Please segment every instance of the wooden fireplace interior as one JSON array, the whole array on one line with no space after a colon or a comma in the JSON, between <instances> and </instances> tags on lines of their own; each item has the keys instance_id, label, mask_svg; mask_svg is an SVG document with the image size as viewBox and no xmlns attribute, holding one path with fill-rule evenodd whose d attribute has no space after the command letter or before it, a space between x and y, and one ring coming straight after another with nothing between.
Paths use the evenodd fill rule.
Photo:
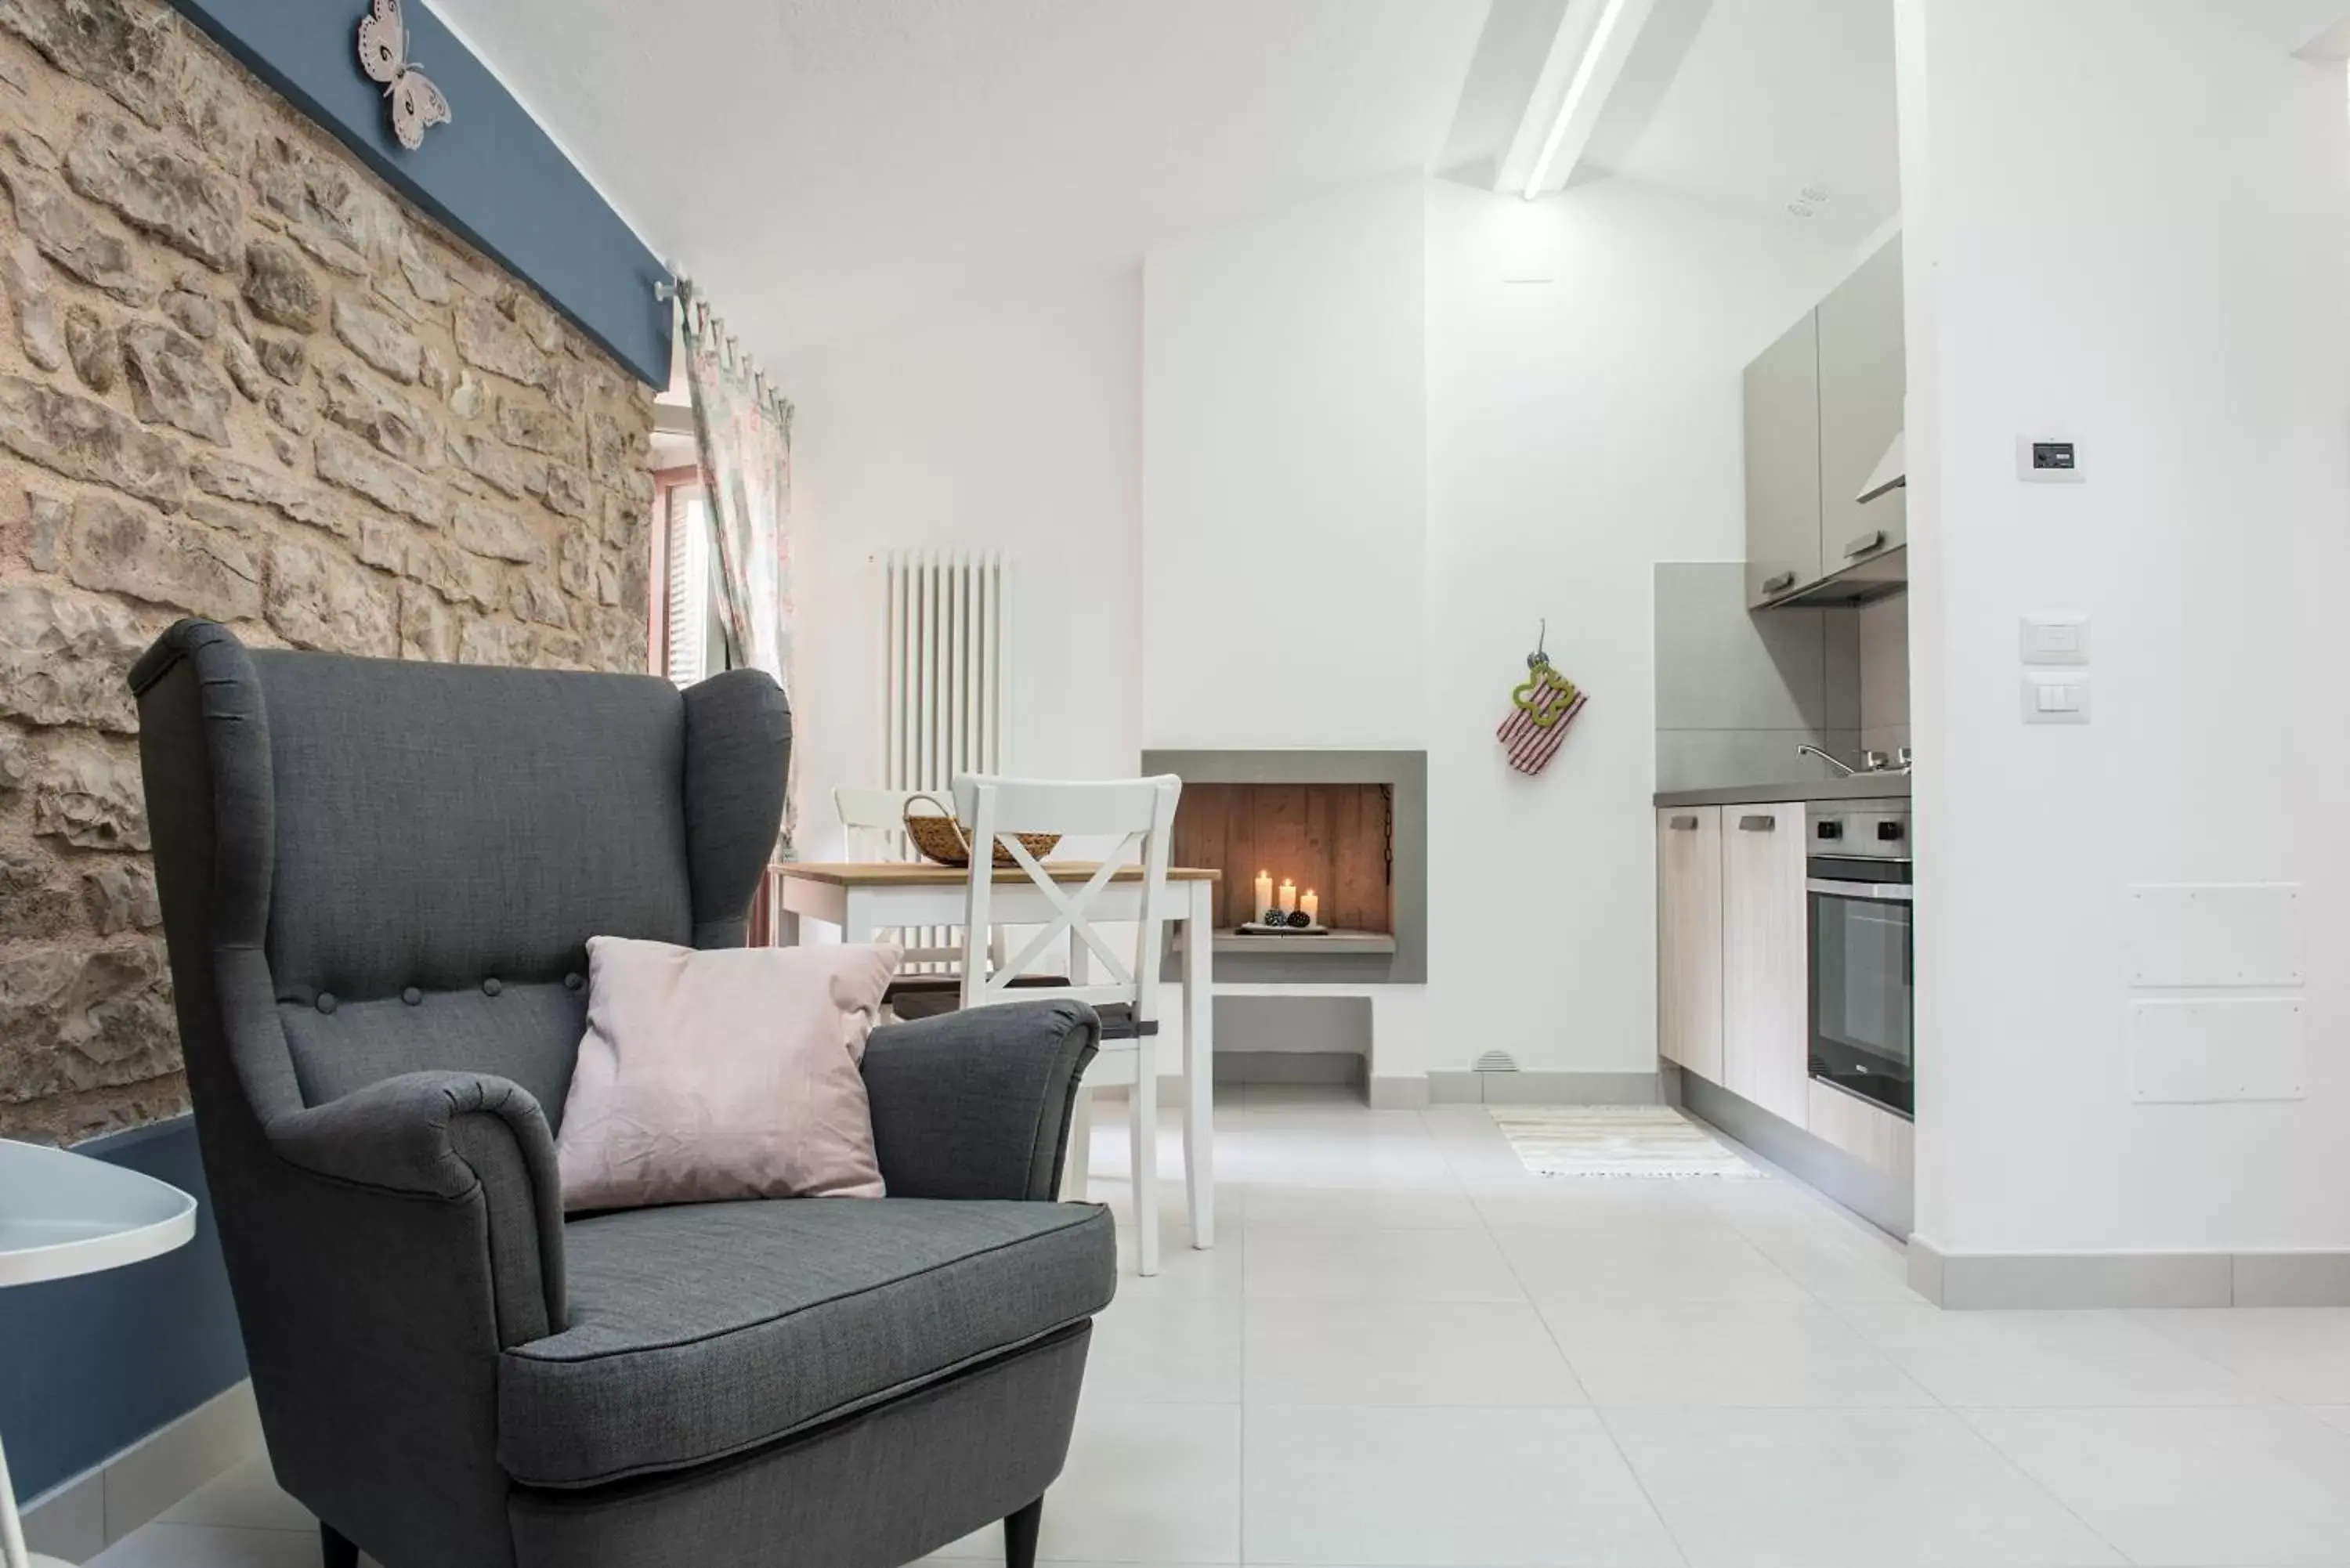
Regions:
<instances>
[{"instance_id":1,"label":"wooden fireplace interior","mask_svg":"<svg viewBox=\"0 0 2350 1568\"><path fill-rule=\"evenodd\" d=\"M1253 908L1256 875L1267 871L1276 887L1285 879L1319 894L1321 923L1334 930L1391 935L1394 929L1391 865L1392 805L1388 785L1375 784L1186 784L1178 807L1171 845L1174 864L1219 868L1223 874L1217 891L1216 927L1228 931L1262 913Z\"/></svg>"}]
</instances>

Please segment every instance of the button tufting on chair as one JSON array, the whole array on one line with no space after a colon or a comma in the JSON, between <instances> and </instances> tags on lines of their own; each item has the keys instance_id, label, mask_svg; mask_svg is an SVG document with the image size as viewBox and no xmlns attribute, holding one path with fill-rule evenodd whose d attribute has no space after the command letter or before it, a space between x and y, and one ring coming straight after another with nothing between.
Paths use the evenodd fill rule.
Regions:
<instances>
[{"instance_id":1,"label":"button tufting on chair","mask_svg":"<svg viewBox=\"0 0 2350 1568\"><path fill-rule=\"evenodd\" d=\"M331 992L320 992L316 997L316 1006L318 1012L325 1014L331 1014L336 1011L338 1004L338 1000Z\"/></svg>"},{"instance_id":2,"label":"button tufting on chair","mask_svg":"<svg viewBox=\"0 0 2350 1568\"><path fill-rule=\"evenodd\" d=\"M567 973L564 977L563 982L567 990L577 992L581 990L585 983L582 976L576 971Z\"/></svg>"},{"instance_id":3,"label":"button tufting on chair","mask_svg":"<svg viewBox=\"0 0 2350 1568\"><path fill-rule=\"evenodd\" d=\"M412 985L403 989L400 995L402 1001L406 1005L414 1006L421 1004L422 993L420 988Z\"/></svg>"},{"instance_id":4,"label":"button tufting on chair","mask_svg":"<svg viewBox=\"0 0 2350 1568\"><path fill-rule=\"evenodd\" d=\"M503 989L500 981L496 977L487 977L482 982L482 990L485 995L495 997Z\"/></svg>"}]
</instances>

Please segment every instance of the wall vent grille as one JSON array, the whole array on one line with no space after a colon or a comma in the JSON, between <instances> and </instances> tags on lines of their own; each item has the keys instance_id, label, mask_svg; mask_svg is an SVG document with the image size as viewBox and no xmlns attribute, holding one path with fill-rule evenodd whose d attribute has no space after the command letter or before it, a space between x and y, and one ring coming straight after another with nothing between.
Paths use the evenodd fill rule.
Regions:
<instances>
[{"instance_id":1,"label":"wall vent grille","mask_svg":"<svg viewBox=\"0 0 2350 1568\"><path fill-rule=\"evenodd\" d=\"M1481 1073L1515 1073L1520 1070L1513 1057L1506 1052L1495 1050L1486 1052L1475 1060L1471 1070Z\"/></svg>"}]
</instances>

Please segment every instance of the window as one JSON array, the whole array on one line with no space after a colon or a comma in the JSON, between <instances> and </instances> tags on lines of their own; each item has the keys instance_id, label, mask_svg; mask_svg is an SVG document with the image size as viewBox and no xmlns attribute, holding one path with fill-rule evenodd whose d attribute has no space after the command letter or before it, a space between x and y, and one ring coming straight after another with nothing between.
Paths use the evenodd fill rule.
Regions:
<instances>
[{"instance_id":1,"label":"window","mask_svg":"<svg viewBox=\"0 0 2350 1568\"><path fill-rule=\"evenodd\" d=\"M652 607L650 649L652 668L682 689L733 665L718 612L715 556L707 494L698 468L658 471L652 540L654 581L658 589Z\"/></svg>"}]
</instances>

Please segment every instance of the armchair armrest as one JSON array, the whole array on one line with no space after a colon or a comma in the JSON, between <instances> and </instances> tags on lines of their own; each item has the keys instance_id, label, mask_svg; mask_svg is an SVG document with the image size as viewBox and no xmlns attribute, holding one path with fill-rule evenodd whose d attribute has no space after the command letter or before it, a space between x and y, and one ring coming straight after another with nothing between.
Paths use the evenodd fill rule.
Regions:
<instances>
[{"instance_id":1,"label":"armchair armrest","mask_svg":"<svg viewBox=\"0 0 2350 1568\"><path fill-rule=\"evenodd\" d=\"M510 1080L480 1074L438 1071L406 1074L376 1083L338 1098L274 1117L265 1130L275 1151L290 1165L329 1180L403 1197L452 1202L482 1198L488 1219L488 1241L500 1341L509 1345L560 1330L566 1323L563 1216L553 1134L536 1100Z\"/></svg>"},{"instance_id":2,"label":"armchair armrest","mask_svg":"<svg viewBox=\"0 0 2350 1568\"><path fill-rule=\"evenodd\" d=\"M1099 1022L1090 1008L1068 1001L980 1007L876 1030L868 1040L863 1062L881 1172L889 1194L899 1197L1049 1200L1055 1196L1077 1085L1099 1043Z\"/></svg>"}]
</instances>

